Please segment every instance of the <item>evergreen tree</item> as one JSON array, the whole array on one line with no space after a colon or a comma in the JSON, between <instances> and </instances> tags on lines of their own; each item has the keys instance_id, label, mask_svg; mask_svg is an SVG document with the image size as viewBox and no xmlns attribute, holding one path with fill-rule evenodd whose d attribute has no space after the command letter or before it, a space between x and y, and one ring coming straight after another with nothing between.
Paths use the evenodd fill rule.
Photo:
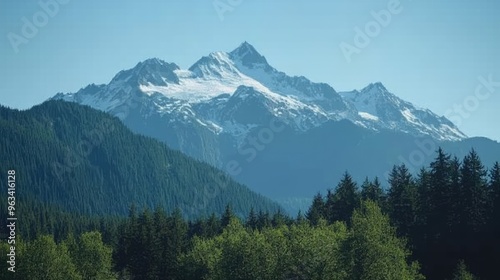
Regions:
<instances>
[{"instance_id":1,"label":"evergreen tree","mask_svg":"<svg viewBox=\"0 0 500 280\"><path fill-rule=\"evenodd\" d=\"M130 261L129 266L132 274L141 279L153 279L159 272L156 263L159 257L159 241L156 237L153 216L150 210L145 209L138 218L138 227L135 233L135 238L132 242L133 246L132 245L133 250L129 254Z\"/></svg>"},{"instance_id":2,"label":"evergreen tree","mask_svg":"<svg viewBox=\"0 0 500 280\"><path fill-rule=\"evenodd\" d=\"M221 218L221 224L222 228L224 228L228 225L231 219L236 217L234 213L233 212L231 205L227 204L224 212Z\"/></svg>"},{"instance_id":3,"label":"evergreen tree","mask_svg":"<svg viewBox=\"0 0 500 280\"><path fill-rule=\"evenodd\" d=\"M259 211L258 218L257 228L260 230L267 228L272 226L272 222L270 218L269 213L261 211Z\"/></svg>"},{"instance_id":4,"label":"evergreen tree","mask_svg":"<svg viewBox=\"0 0 500 280\"><path fill-rule=\"evenodd\" d=\"M428 189L423 192L429 196L424 199L427 208L425 220L426 224L424 228L425 242L424 248L428 248L423 259L426 265L424 271L429 274L433 275L438 279L443 279L449 276L455 265L455 260L451 261L447 256L449 245L448 241L451 233L451 226L450 221L452 216L453 204L453 199L452 192L450 167L451 163L450 155L446 154L440 147L435 160L430 164L429 183Z\"/></svg>"},{"instance_id":5,"label":"evergreen tree","mask_svg":"<svg viewBox=\"0 0 500 280\"><path fill-rule=\"evenodd\" d=\"M180 209L177 208L171 215L168 220L167 224L169 229L167 234L162 241L163 255L163 261L160 265L164 266L168 274L166 275L161 275L162 278L167 276L171 279L181 279L182 270L180 266L179 259L182 253L186 251L188 246L188 227L186 222L182 217Z\"/></svg>"},{"instance_id":6,"label":"evergreen tree","mask_svg":"<svg viewBox=\"0 0 500 280\"><path fill-rule=\"evenodd\" d=\"M319 193L315 195L313 199L312 204L306 214L306 217L312 225L317 225L320 219L325 219L325 202L321 194Z\"/></svg>"},{"instance_id":7,"label":"evergreen tree","mask_svg":"<svg viewBox=\"0 0 500 280\"><path fill-rule=\"evenodd\" d=\"M152 236L154 236L154 240L153 245L157 247L154 251L154 257L152 265L156 274L155 276L160 279L169 277L171 267L165 264L165 259L166 261L170 253L167 247L169 237L171 233L170 228L169 218L167 214L163 208L157 207L153 215L153 221L154 223ZM177 210L178 215L180 210Z\"/></svg>"},{"instance_id":8,"label":"evergreen tree","mask_svg":"<svg viewBox=\"0 0 500 280\"><path fill-rule=\"evenodd\" d=\"M439 148L437 157L430 165L431 168L430 173L430 183L432 187L429 191L429 197L427 200L429 211L428 210L427 224L429 231L430 238L437 241L440 239L442 234L448 233L450 227L449 222L451 214L450 214L452 207L450 165L450 156L444 152L441 148Z\"/></svg>"},{"instance_id":9,"label":"evergreen tree","mask_svg":"<svg viewBox=\"0 0 500 280\"><path fill-rule=\"evenodd\" d=\"M246 222L246 226L252 229L256 229L258 225L258 221L256 213L254 212L254 208L252 207L250 211L249 215Z\"/></svg>"},{"instance_id":10,"label":"evergreen tree","mask_svg":"<svg viewBox=\"0 0 500 280\"><path fill-rule=\"evenodd\" d=\"M417 188L407 167L404 164L400 166L394 166L390 174L389 181L390 187L388 193L389 216L390 216L400 235L408 237L415 226L417 219L417 209L418 197Z\"/></svg>"},{"instance_id":11,"label":"evergreen tree","mask_svg":"<svg viewBox=\"0 0 500 280\"><path fill-rule=\"evenodd\" d=\"M489 200L488 196L489 192L486 176L487 176L487 171L482 164L476 152L473 150L464 158L461 170L462 188L463 195L461 201L462 215L460 219L463 226L460 235L460 240L462 245L463 257L474 270L484 270L486 264L490 261L490 257L485 254L491 245L486 242L488 237L486 233L486 224L489 219Z\"/></svg>"},{"instance_id":12,"label":"evergreen tree","mask_svg":"<svg viewBox=\"0 0 500 280\"><path fill-rule=\"evenodd\" d=\"M279 210L273 215L272 222L272 226L275 227L281 227L281 226L289 224L289 218Z\"/></svg>"},{"instance_id":13,"label":"evergreen tree","mask_svg":"<svg viewBox=\"0 0 500 280\"><path fill-rule=\"evenodd\" d=\"M217 235L218 233L222 231L221 228L220 221L215 214L216 213L212 213L208 219L207 222L206 237L213 237Z\"/></svg>"},{"instance_id":14,"label":"evergreen tree","mask_svg":"<svg viewBox=\"0 0 500 280\"><path fill-rule=\"evenodd\" d=\"M463 191L463 205L462 205L464 216L462 219L468 229L476 233L483 229L487 221L488 209L488 187L486 178L487 172L477 154L473 149L464 159L461 171L461 175Z\"/></svg>"},{"instance_id":15,"label":"evergreen tree","mask_svg":"<svg viewBox=\"0 0 500 280\"><path fill-rule=\"evenodd\" d=\"M496 236L500 236L500 165L497 161L490 171L490 186L492 211L491 220L490 224L492 225L493 232Z\"/></svg>"},{"instance_id":16,"label":"evergreen tree","mask_svg":"<svg viewBox=\"0 0 500 280\"><path fill-rule=\"evenodd\" d=\"M382 209L382 205L383 207L384 194L379 181L378 177L375 177L374 182L370 182L366 177L361 187L361 196L362 200L370 200L377 203Z\"/></svg>"},{"instance_id":17,"label":"evergreen tree","mask_svg":"<svg viewBox=\"0 0 500 280\"><path fill-rule=\"evenodd\" d=\"M303 215L301 210L299 210L297 216L295 220L295 223L300 225L301 224L307 222L306 218L303 216L305 215Z\"/></svg>"},{"instance_id":18,"label":"evergreen tree","mask_svg":"<svg viewBox=\"0 0 500 280\"><path fill-rule=\"evenodd\" d=\"M357 189L356 183L353 181L351 176L346 172L335 190L335 193L331 196L328 197L327 204L331 205L328 209L328 215L330 222L337 221L343 221L349 223L353 212L358 206L359 208L360 198Z\"/></svg>"},{"instance_id":19,"label":"evergreen tree","mask_svg":"<svg viewBox=\"0 0 500 280\"><path fill-rule=\"evenodd\" d=\"M450 162L450 194L452 198L450 214L448 218L448 224L450 224L450 229L455 235L460 234L461 229L462 225L462 218L464 215L464 208L466 197L462 183L461 163L457 157L454 157Z\"/></svg>"},{"instance_id":20,"label":"evergreen tree","mask_svg":"<svg viewBox=\"0 0 500 280\"><path fill-rule=\"evenodd\" d=\"M488 275L497 275L498 264L500 263L500 165L497 161L491 169L489 175L490 205L491 209L490 214L488 230L489 234L486 242L489 253L483 253L491 256L488 262L488 267L484 273Z\"/></svg>"}]
</instances>

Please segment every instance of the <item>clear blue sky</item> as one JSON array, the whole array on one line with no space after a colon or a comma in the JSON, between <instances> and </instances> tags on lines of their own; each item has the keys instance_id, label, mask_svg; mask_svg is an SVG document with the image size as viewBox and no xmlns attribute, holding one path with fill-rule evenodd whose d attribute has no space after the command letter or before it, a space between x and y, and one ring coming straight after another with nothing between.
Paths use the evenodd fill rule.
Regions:
<instances>
[{"instance_id":1,"label":"clear blue sky","mask_svg":"<svg viewBox=\"0 0 500 280\"><path fill-rule=\"evenodd\" d=\"M391 92L420 106L428 108L441 115L470 99L479 83L478 77L492 75L493 81L500 81L500 1L485 0L471 1L448 1L400 0L400 13L393 14L390 23L380 31L360 53L352 54L350 64L344 56L339 45L343 42L354 45L355 27L363 29L373 18L370 12L386 9L390 0L283 1L279 0L243 0L230 11L225 12L222 21L214 7L214 0L108 1L89 0L85 1L69 0L68 4L59 4L59 10L33 37L18 45L18 53L14 52L9 34L22 35L23 16L33 23L33 15L38 15L39 24L44 24L39 1L28 0L20 1L5 0L0 2L0 104L18 108L28 108L43 101L58 92L73 92L90 83L106 83L120 70L132 67L140 61L154 56L187 68L198 59L212 51L233 49L246 40L265 56L273 67L292 75L303 75L314 81L330 83L337 91L362 88L371 82L382 81ZM500 105L500 86L493 93L459 118L459 127L469 136L486 136L500 141ZM236 0L220 0L220 3L239 2Z\"/></svg>"}]
</instances>

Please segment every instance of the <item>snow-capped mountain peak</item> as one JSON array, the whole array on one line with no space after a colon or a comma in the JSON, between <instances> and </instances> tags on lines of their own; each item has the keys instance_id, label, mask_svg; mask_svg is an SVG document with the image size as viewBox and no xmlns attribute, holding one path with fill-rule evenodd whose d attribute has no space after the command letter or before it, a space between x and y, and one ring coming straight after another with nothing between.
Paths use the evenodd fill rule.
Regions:
<instances>
[{"instance_id":1,"label":"snow-capped mountain peak","mask_svg":"<svg viewBox=\"0 0 500 280\"><path fill-rule=\"evenodd\" d=\"M180 70L179 66L174 63L168 63L164 61L157 58L152 58L138 63L135 67L127 70L120 71L112 80L110 84L117 83L125 82L131 85L135 86L147 83L150 83L159 86L164 86L168 83L174 83L178 84L179 80L177 76L174 72L176 70Z\"/></svg>"},{"instance_id":2,"label":"snow-capped mountain peak","mask_svg":"<svg viewBox=\"0 0 500 280\"><path fill-rule=\"evenodd\" d=\"M189 71L193 72L197 78L208 77L213 76L217 78L224 78L224 75L239 75L239 72L235 66L233 62L227 53L223 52L213 52L208 56L204 56L189 68Z\"/></svg>"},{"instance_id":3,"label":"snow-capped mountain peak","mask_svg":"<svg viewBox=\"0 0 500 280\"><path fill-rule=\"evenodd\" d=\"M428 135L440 140L457 140L466 137L447 119L400 99L379 82L371 84L361 90L339 93L326 83L315 83L303 76L290 76L271 67L265 58L249 42L243 42L239 47L230 52L213 52L197 61L188 69L182 69L174 63L169 63L156 58L148 59L139 63L131 69L120 71L109 84L89 86L75 93L55 95L54 99L62 99L87 105L112 113L125 121L132 111L140 109L133 115L147 119L153 116L160 118L168 117L168 123L180 122L191 125L201 125L203 129L210 128L210 133L225 134L239 141L254 127L267 125L270 119L275 118L280 120L298 133L303 133L330 120L347 119L358 125L374 130L389 129L416 135Z\"/></svg>"},{"instance_id":4,"label":"snow-capped mountain peak","mask_svg":"<svg viewBox=\"0 0 500 280\"><path fill-rule=\"evenodd\" d=\"M340 94L357 109L359 116L365 120L365 124L369 126L373 126L420 135L428 135L440 140L457 140L465 138L467 136L460 131L448 120L435 114L430 110L421 108L401 99L394 94L388 91L382 83L378 82L369 85L359 91L341 92Z\"/></svg>"},{"instance_id":5,"label":"snow-capped mountain peak","mask_svg":"<svg viewBox=\"0 0 500 280\"><path fill-rule=\"evenodd\" d=\"M377 83L371 83L360 91L364 92L381 93L387 93L388 91L384 85L380 82L375 82Z\"/></svg>"},{"instance_id":6,"label":"snow-capped mountain peak","mask_svg":"<svg viewBox=\"0 0 500 280\"><path fill-rule=\"evenodd\" d=\"M253 68L256 65L268 65L266 58L259 53L252 45L245 41L236 49L229 53L230 57L235 61L239 62L243 65L249 68Z\"/></svg>"}]
</instances>

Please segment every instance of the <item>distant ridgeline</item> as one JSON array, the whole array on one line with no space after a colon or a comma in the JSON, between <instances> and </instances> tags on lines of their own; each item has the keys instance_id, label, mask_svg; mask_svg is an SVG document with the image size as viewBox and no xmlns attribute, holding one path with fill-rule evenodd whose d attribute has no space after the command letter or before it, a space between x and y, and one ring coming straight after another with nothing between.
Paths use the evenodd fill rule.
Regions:
<instances>
[{"instance_id":1,"label":"distant ridgeline","mask_svg":"<svg viewBox=\"0 0 500 280\"><path fill-rule=\"evenodd\" d=\"M230 179L225 173L204 163L200 162L171 149L159 141L132 133L116 118L87 106L61 101L49 101L25 111L15 110L0 106L0 159L1 173L11 169L16 170L18 204L22 204L23 199L37 200L44 203L57 205L70 212L97 215L126 215L131 205L135 204L139 209L161 207L170 212L178 207L186 218L207 216L211 213L222 213L228 203L238 215L244 216L248 214L251 208L268 212L276 212L280 208L278 204L256 193ZM7 195L2 192L1 197Z\"/></svg>"}]
</instances>

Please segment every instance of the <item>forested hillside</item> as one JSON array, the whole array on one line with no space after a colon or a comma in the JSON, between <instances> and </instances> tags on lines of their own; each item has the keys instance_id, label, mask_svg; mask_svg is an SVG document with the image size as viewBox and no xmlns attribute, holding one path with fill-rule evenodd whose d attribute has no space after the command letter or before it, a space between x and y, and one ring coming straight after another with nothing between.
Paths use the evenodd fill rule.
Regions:
<instances>
[{"instance_id":1,"label":"forested hillside","mask_svg":"<svg viewBox=\"0 0 500 280\"><path fill-rule=\"evenodd\" d=\"M60 101L49 101L25 111L21 111L0 107L0 166L5 170L10 169L15 170L18 189L18 201L30 199L57 205L68 211L96 215L126 215L131 204L147 208L164 207L168 212L178 207L184 216L191 218L212 213L222 213L227 204L233 205L236 213L241 216L247 215L252 207L264 211L274 212L280 208L277 204L233 181L223 172L168 148L163 143L147 137L137 135L129 131L118 119L86 106Z\"/></svg>"},{"instance_id":2,"label":"forested hillside","mask_svg":"<svg viewBox=\"0 0 500 280\"><path fill-rule=\"evenodd\" d=\"M500 259L500 167L498 163L487 169L473 150L460 161L439 149L433 162L418 174L413 176L404 165L393 167L386 192L377 178L357 184L347 172L339 183L326 194L317 194L307 212L292 218L278 211L274 214L251 210L245 220L238 217L229 205L225 207L224 213L189 221L184 219L178 209L167 212L160 208L139 210L133 204L129 209L128 218L90 217L65 213L52 207L42 206L42 216L37 213L37 201L29 201L25 214L19 219L29 222L30 227L21 227L19 234L24 238L17 243L18 274L13 275L1 274L0 279L207 279L222 280L287 279L378 280L447 279L451 280L498 279L498 266ZM0 248L7 250L9 246L2 240ZM30 231L31 227L38 229L33 235ZM1 255L0 262L5 263L5 255Z\"/></svg>"}]
</instances>

